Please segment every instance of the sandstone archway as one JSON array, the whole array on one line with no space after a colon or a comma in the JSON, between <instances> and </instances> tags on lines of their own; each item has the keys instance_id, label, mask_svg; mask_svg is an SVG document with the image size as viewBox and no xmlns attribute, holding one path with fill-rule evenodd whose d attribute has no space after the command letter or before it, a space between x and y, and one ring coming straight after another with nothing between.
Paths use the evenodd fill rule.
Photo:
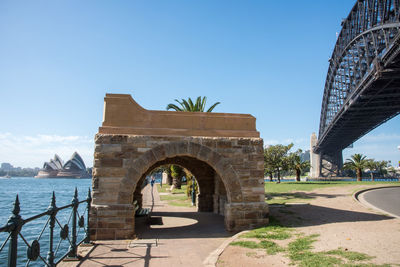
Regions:
<instances>
[{"instance_id":1,"label":"sandstone archway","mask_svg":"<svg viewBox=\"0 0 400 267\"><path fill-rule=\"evenodd\" d=\"M199 198L199 210L224 213L226 230L236 231L262 225L268 223L268 207L264 200L263 159L263 142L255 128L255 118L249 115L216 113L186 113L144 110L128 95L107 95L105 99L104 121L95 139L96 144L93 177L93 196L91 224L91 234L93 239L115 239L130 238L135 235L133 198L135 190L143 176L156 166L168 163L177 163L192 169L197 174L201 190ZM221 183L226 190L226 202L219 202L218 183Z\"/></svg>"}]
</instances>

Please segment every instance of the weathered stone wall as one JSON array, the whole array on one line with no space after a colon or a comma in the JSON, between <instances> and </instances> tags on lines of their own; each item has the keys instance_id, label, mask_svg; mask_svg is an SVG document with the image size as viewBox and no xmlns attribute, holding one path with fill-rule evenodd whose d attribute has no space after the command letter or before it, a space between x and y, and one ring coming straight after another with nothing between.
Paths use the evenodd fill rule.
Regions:
<instances>
[{"instance_id":1,"label":"weathered stone wall","mask_svg":"<svg viewBox=\"0 0 400 267\"><path fill-rule=\"evenodd\" d=\"M120 239L131 238L135 235L134 220L134 208L132 204L136 187L145 174L155 167L167 163L174 163L184 166L194 174L199 183L201 193L199 197L199 210L221 213L225 214L225 223L227 230L237 231L262 225L268 223L268 207L264 200L263 143L261 138L203 137L153 136L97 134L95 138L95 148L93 176L93 190L92 215L90 220L91 236L92 240L107 239ZM216 189L216 176L221 184ZM225 207L215 207L221 203Z\"/></svg>"}]
</instances>

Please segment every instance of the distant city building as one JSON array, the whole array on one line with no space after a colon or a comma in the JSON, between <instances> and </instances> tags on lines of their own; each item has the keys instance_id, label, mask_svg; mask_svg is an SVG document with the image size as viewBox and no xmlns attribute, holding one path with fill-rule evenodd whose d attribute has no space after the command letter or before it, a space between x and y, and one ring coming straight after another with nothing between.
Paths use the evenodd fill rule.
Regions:
<instances>
[{"instance_id":1,"label":"distant city building","mask_svg":"<svg viewBox=\"0 0 400 267\"><path fill-rule=\"evenodd\" d=\"M12 165L9 163L2 163L1 165L1 169L5 171L10 171L14 168L13 165Z\"/></svg>"},{"instance_id":2,"label":"distant city building","mask_svg":"<svg viewBox=\"0 0 400 267\"><path fill-rule=\"evenodd\" d=\"M64 164L61 158L56 154L53 159L48 162L44 163L43 167L35 178L90 178L90 174L87 172L85 164L83 160L79 154L76 151L72 156L70 160L69 160Z\"/></svg>"},{"instance_id":3,"label":"distant city building","mask_svg":"<svg viewBox=\"0 0 400 267\"><path fill-rule=\"evenodd\" d=\"M300 157L302 161L310 161L310 150L308 150L304 151L304 152L300 154Z\"/></svg>"}]
</instances>

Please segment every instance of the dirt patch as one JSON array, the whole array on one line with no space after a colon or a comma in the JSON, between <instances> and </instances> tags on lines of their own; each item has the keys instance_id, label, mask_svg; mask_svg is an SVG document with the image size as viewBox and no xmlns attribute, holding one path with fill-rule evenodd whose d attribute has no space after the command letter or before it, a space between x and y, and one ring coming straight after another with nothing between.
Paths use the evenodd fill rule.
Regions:
<instances>
[{"instance_id":1,"label":"dirt patch","mask_svg":"<svg viewBox=\"0 0 400 267\"><path fill-rule=\"evenodd\" d=\"M283 205L270 205L270 213L284 225L293 229L297 232L306 235L319 235L316 242L312 243L314 252L335 250L339 248L350 251L361 252L373 257L369 262L375 264L395 264L400 262L400 220L376 212L363 206L352 198L353 193L369 186L352 185L320 189L308 192L302 192L302 194L311 194L315 196L307 204ZM264 250L246 248L234 246L229 246L220 256L217 266L221 267L226 266L289 266L290 262L285 252L278 253L274 255L267 255Z\"/></svg>"}]
</instances>

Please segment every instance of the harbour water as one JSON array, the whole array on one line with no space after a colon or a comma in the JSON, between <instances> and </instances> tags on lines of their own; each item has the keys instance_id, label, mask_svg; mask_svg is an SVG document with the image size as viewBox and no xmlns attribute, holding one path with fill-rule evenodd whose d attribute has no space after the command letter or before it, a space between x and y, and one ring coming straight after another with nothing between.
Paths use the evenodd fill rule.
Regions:
<instances>
[{"instance_id":1,"label":"harbour water","mask_svg":"<svg viewBox=\"0 0 400 267\"><path fill-rule=\"evenodd\" d=\"M51 201L52 192L54 191L56 196L56 205L59 207L70 204L74 194L75 186L78 191L78 199L83 200L87 198L88 190L91 186L91 179L36 179L32 177L28 177L20 178L14 177L9 179L3 178L0 179L0 226L6 225L8 219L12 213L13 204L18 193L21 209L20 214L23 219L45 212ZM28 243L30 243L39 236L43 228L47 223L48 215L23 225L21 233ZM26 251L27 247L19 236L18 241L18 266L25 266L26 262ZM47 256L49 232L47 226L40 240L40 254L45 260ZM71 213L71 209L67 209L59 212L57 219L62 226L67 224ZM57 259L64 254L68 249L69 245L68 240L62 240L56 258ZM8 243L0 254L0 266L7 266ZM55 238L54 245L56 249L60 240L60 228L57 222L54 233ZM85 215L86 204L85 203L80 205L78 210L80 215ZM7 238L9 233L0 233L0 246ZM44 266L44 263L37 259L28 266ZM84 236L84 230L79 228L78 241ZM69 223L70 233L72 229L71 223Z\"/></svg>"}]
</instances>

